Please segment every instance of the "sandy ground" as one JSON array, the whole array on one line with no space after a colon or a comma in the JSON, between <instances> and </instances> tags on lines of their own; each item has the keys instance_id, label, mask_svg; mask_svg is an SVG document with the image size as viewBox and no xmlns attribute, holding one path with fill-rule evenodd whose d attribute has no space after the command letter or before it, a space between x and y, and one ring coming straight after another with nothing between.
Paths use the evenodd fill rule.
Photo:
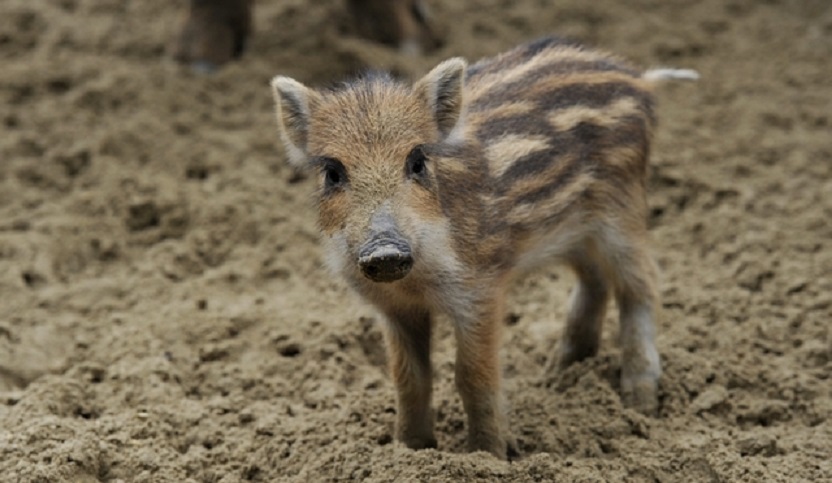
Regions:
<instances>
[{"instance_id":1,"label":"sandy ground","mask_svg":"<svg viewBox=\"0 0 832 483\"><path fill-rule=\"evenodd\" d=\"M351 37L340 3L326 0L258 0L255 38L246 57L212 77L197 77L165 60L166 47L178 26L178 3L159 0L4 0L0 9L0 433L0 482L465 481L832 481L832 62L832 4L825 0L594 1L484 0L432 2L448 39L441 49L418 62ZM524 456L513 464L464 451L465 422L452 379L453 345L448 321L440 321L435 353L438 450L411 451L392 441L393 391L387 377L376 314L323 269L312 204L312 183L288 170L276 141L268 79L280 72L314 84L338 80L369 63L411 75L452 54L477 59L550 32L569 35L651 66L696 67L704 78L697 84L669 84L660 88L660 123L651 170L651 227L663 278L659 347L665 364L659 418L646 418L622 407L616 390L619 365L614 314L610 314L600 355L558 374L542 371L561 332L570 277L553 266L513 288L503 353L512 424Z\"/></svg>"}]
</instances>

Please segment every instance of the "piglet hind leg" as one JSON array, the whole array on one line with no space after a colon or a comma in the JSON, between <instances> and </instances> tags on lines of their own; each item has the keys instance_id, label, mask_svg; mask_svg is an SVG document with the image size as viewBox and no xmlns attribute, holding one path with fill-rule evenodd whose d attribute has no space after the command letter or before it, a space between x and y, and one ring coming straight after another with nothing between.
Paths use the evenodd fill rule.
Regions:
<instances>
[{"instance_id":1,"label":"piglet hind leg","mask_svg":"<svg viewBox=\"0 0 832 483\"><path fill-rule=\"evenodd\" d=\"M563 369L574 363L596 355L599 348L602 326L605 315L609 297L609 284L599 264L592 258L590 252L584 252L572 256L569 262L577 277L577 284L571 295L565 330L557 349L557 356L551 361L546 373L550 373L556 369Z\"/></svg>"},{"instance_id":2,"label":"piglet hind leg","mask_svg":"<svg viewBox=\"0 0 832 483\"><path fill-rule=\"evenodd\" d=\"M616 297L619 310L620 335L619 340L622 352L621 395L625 405L648 415L656 415L658 408L658 383L661 373L660 359L655 344L655 314L657 302L657 271L653 261L646 251L645 235L631 238L623 242L619 240L615 247L612 270L616 276Z\"/></svg>"},{"instance_id":3,"label":"piglet hind leg","mask_svg":"<svg viewBox=\"0 0 832 483\"><path fill-rule=\"evenodd\" d=\"M388 348L388 356L390 373L396 388L397 404L396 438L412 449L436 448L437 444L434 434L433 414L431 407L432 385L432 372L430 359L432 322L428 311L417 309L413 310L387 310L388 322L385 326L384 333Z\"/></svg>"},{"instance_id":4,"label":"piglet hind leg","mask_svg":"<svg viewBox=\"0 0 832 483\"><path fill-rule=\"evenodd\" d=\"M456 383L462 400L468 423L468 451L486 451L501 459L514 458L519 455L515 441L509 431L505 406L501 389L501 375L499 363L500 327L499 321L502 320L502 304L499 296L482 304L477 311L481 315L475 318L463 317L457 318L455 328L457 347L457 355L455 375Z\"/></svg>"}]
</instances>

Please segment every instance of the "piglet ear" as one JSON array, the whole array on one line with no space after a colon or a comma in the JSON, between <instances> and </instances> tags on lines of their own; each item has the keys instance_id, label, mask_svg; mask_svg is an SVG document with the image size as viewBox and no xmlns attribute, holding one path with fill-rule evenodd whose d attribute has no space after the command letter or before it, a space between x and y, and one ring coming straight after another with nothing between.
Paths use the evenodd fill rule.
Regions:
<instances>
[{"instance_id":1,"label":"piglet ear","mask_svg":"<svg viewBox=\"0 0 832 483\"><path fill-rule=\"evenodd\" d=\"M277 121L281 140L284 146L289 162L297 167L303 167L307 162L308 157L307 146L311 112L310 106L314 104L318 97L317 93L295 80L287 77L277 76L271 81L271 85L276 105Z\"/></svg>"},{"instance_id":2,"label":"piglet ear","mask_svg":"<svg viewBox=\"0 0 832 483\"><path fill-rule=\"evenodd\" d=\"M463 58L456 57L446 60L438 65L414 85L414 93L424 99L434 116L440 133L443 139L457 136L461 130L464 119L464 98L463 93L465 74L467 63Z\"/></svg>"}]
</instances>

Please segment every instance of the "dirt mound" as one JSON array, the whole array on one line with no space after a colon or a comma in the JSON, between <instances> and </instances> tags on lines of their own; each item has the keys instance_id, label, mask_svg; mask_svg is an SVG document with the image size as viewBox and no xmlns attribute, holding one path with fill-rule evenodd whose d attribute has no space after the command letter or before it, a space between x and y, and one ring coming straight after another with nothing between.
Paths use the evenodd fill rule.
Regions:
<instances>
[{"instance_id":1,"label":"dirt mound","mask_svg":"<svg viewBox=\"0 0 832 483\"><path fill-rule=\"evenodd\" d=\"M433 1L447 41L426 59L409 60L352 36L340 3L321 0L259 1L252 50L239 62L210 77L197 77L163 59L180 17L175 2L98 0L4 1L0 18L0 305L0 481L601 481L820 481L832 475L832 151L828 138L832 124L832 7L825 0L657 2L495 0ZM542 372L562 329L569 278L553 267L523 281L512 292L504 349L505 382L523 458L511 464L464 451L464 416L452 381L453 345L447 320L437 328L435 405L440 450L411 451L392 441L393 400L375 313L323 269L311 199L312 183L289 170L277 146L268 81L277 72L311 83L331 83L369 64L414 76L442 58L461 54L472 60L552 32L575 37L650 66L691 67L703 74L699 84L668 84L660 88L660 124L651 173L651 224L663 281L659 344L665 365L659 418L646 418L622 407L616 390L619 367L614 314L610 314L600 355L556 375Z\"/></svg>"}]
</instances>

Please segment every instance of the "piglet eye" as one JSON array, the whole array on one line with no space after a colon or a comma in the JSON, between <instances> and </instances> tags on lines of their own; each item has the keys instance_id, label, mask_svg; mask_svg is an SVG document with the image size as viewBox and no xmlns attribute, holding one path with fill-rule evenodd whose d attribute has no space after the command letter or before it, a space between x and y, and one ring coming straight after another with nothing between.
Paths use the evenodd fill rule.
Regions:
<instances>
[{"instance_id":1,"label":"piglet eye","mask_svg":"<svg viewBox=\"0 0 832 483\"><path fill-rule=\"evenodd\" d=\"M345 168L341 162L333 158L323 158L321 161L321 167L323 172L325 189L330 190L340 187L347 182L347 176Z\"/></svg>"},{"instance_id":2,"label":"piglet eye","mask_svg":"<svg viewBox=\"0 0 832 483\"><path fill-rule=\"evenodd\" d=\"M418 145L412 149L408 155L406 161L406 172L409 177L416 177L423 176L426 171L426 166L427 158L424 152L422 145Z\"/></svg>"},{"instance_id":3,"label":"piglet eye","mask_svg":"<svg viewBox=\"0 0 832 483\"><path fill-rule=\"evenodd\" d=\"M340 174L337 169L328 166L325 170L325 181L327 186L330 187L340 184L341 180L340 178Z\"/></svg>"}]
</instances>

